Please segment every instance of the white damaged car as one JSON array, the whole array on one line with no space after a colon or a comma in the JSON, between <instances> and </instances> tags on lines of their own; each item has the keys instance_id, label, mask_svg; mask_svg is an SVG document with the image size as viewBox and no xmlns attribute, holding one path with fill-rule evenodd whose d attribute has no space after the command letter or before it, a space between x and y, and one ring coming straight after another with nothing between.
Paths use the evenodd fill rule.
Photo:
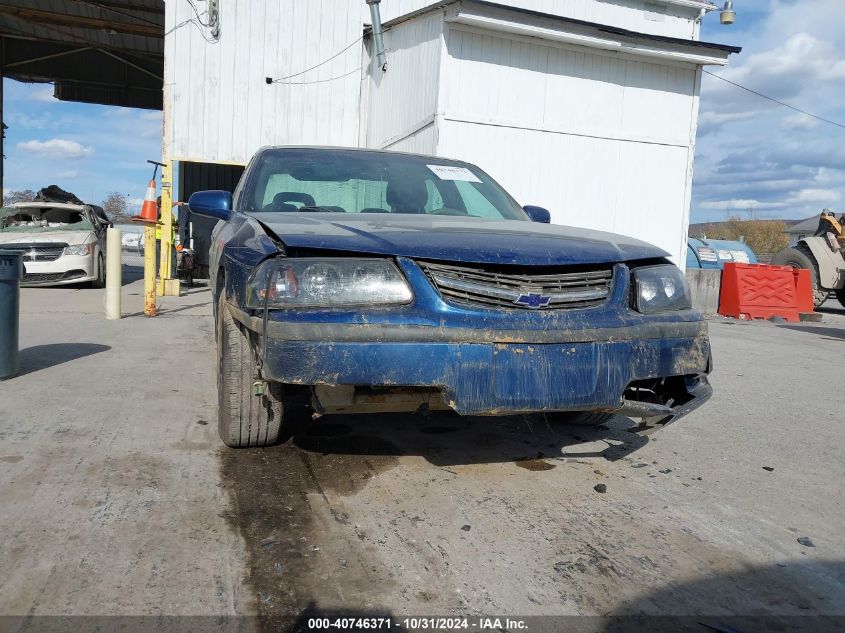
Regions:
<instances>
[{"instance_id":1,"label":"white damaged car","mask_svg":"<svg viewBox=\"0 0 845 633\"><path fill-rule=\"evenodd\" d=\"M88 282L94 287L105 287L105 258L106 230L111 224L102 209L92 205L37 201L16 203L0 209L0 249L22 251L25 273L21 284L27 286L72 284Z\"/></svg>"}]
</instances>

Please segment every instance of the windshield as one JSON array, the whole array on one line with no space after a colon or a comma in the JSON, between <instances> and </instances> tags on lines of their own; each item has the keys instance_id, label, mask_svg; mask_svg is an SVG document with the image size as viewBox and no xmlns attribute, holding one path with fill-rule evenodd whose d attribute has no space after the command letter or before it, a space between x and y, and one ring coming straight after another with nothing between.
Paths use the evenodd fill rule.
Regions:
<instances>
[{"instance_id":1,"label":"windshield","mask_svg":"<svg viewBox=\"0 0 845 633\"><path fill-rule=\"evenodd\" d=\"M53 230L90 230L94 228L87 214L83 210L64 207L52 207L28 206L26 207L5 207L0 210L0 231L7 232L43 232Z\"/></svg>"},{"instance_id":2,"label":"windshield","mask_svg":"<svg viewBox=\"0 0 845 633\"><path fill-rule=\"evenodd\" d=\"M256 159L258 163L240 195L239 206L246 212L309 212L421 214L463 216L497 219L528 220L527 216L513 199L483 171L470 164L436 158L396 153L354 150L281 148L266 150Z\"/></svg>"}]
</instances>

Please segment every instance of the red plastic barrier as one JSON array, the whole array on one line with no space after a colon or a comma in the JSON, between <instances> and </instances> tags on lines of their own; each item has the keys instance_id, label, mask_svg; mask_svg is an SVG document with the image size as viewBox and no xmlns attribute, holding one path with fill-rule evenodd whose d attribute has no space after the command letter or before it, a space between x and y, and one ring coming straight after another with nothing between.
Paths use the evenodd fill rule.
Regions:
<instances>
[{"instance_id":1,"label":"red plastic barrier","mask_svg":"<svg viewBox=\"0 0 845 633\"><path fill-rule=\"evenodd\" d=\"M757 264L726 263L723 269L720 297L719 314L740 319L767 319L771 317L781 317L788 321L799 322L799 301L796 285L799 276L794 274L792 267Z\"/></svg>"},{"instance_id":2,"label":"red plastic barrier","mask_svg":"<svg viewBox=\"0 0 845 633\"><path fill-rule=\"evenodd\" d=\"M814 300L811 277L811 271L804 269L793 269L794 278L798 303L797 305L799 313L810 313L814 311Z\"/></svg>"}]
</instances>

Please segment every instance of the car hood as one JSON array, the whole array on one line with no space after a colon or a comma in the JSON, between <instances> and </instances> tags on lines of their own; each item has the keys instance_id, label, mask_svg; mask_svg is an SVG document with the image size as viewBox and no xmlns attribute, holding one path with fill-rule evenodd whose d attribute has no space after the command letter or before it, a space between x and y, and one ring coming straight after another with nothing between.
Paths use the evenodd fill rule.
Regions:
<instances>
[{"instance_id":1,"label":"car hood","mask_svg":"<svg viewBox=\"0 0 845 633\"><path fill-rule=\"evenodd\" d=\"M29 244L36 243L64 243L70 245L86 243L92 235L92 231L88 230L69 231L57 230L50 230L46 231L16 231L0 232L0 245L4 244L23 243Z\"/></svg>"},{"instance_id":2,"label":"car hood","mask_svg":"<svg viewBox=\"0 0 845 633\"><path fill-rule=\"evenodd\" d=\"M315 249L478 263L546 265L594 264L663 257L668 255L665 251L639 240L605 232L557 225L548 225L524 221L425 215L395 215L320 213L251 213L253 217L270 229L286 246L295 249Z\"/></svg>"}]
</instances>

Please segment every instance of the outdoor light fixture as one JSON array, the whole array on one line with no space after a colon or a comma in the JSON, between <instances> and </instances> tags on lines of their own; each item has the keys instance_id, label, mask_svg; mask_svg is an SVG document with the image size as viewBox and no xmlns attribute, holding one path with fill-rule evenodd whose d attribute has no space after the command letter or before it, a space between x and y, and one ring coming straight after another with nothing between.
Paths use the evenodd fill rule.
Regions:
<instances>
[{"instance_id":1,"label":"outdoor light fixture","mask_svg":"<svg viewBox=\"0 0 845 633\"><path fill-rule=\"evenodd\" d=\"M734 24L736 15L733 9L733 4L732 0L726 0L723 8L720 14L720 20L721 24L727 25Z\"/></svg>"}]
</instances>

